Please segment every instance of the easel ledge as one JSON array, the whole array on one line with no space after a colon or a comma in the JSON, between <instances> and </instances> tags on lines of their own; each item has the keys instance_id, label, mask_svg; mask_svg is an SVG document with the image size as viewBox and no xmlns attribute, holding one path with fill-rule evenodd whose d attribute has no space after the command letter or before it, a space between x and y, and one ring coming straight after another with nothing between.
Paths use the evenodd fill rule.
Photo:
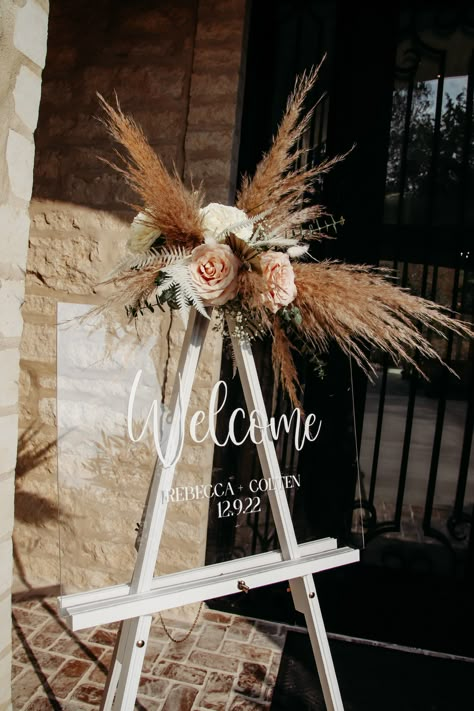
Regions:
<instances>
[{"instance_id":1,"label":"easel ledge","mask_svg":"<svg viewBox=\"0 0 474 711\"><path fill-rule=\"evenodd\" d=\"M154 578L149 592L132 594L129 583L60 597L60 612L71 629L75 631L93 626L129 619L142 615L152 614L186 604L207 600L238 592L236 576L252 589L359 561L359 551L348 547L337 548L337 539L327 538L298 545L299 558L286 561L279 550Z\"/></svg>"}]
</instances>

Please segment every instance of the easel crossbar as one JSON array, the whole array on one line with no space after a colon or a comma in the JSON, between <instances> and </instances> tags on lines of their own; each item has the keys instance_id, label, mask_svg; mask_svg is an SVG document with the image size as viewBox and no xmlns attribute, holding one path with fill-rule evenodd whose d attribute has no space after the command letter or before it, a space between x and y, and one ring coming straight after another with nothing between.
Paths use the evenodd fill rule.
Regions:
<instances>
[{"instance_id":1,"label":"easel crossbar","mask_svg":"<svg viewBox=\"0 0 474 711\"><path fill-rule=\"evenodd\" d=\"M74 631L89 627L151 614L178 606L215 598L238 592L236 574L242 579L250 589L264 586L355 562L359 559L358 551L344 547L336 550L310 553L295 559L264 562L257 566L248 566L248 559L240 559L240 566L234 566L234 570L223 572L220 564L198 569L199 575L187 580L175 580L176 576L172 575L154 579L152 589L147 592L133 594L129 592L119 597L104 599L68 607L65 597L66 606L62 610L62 614L67 615L70 626ZM269 554L263 554L257 558L264 559ZM76 601L81 595L75 595Z\"/></svg>"},{"instance_id":2,"label":"easel crossbar","mask_svg":"<svg viewBox=\"0 0 474 711\"><path fill-rule=\"evenodd\" d=\"M206 577L210 577L227 573L239 574L242 568L243 558L237 558L231 560L196 568L181 571L153 578L150 589L155 590L167 584L177 584L184 582L196 581ZM130 583L125 583L87 591L67 594L58 598L61 612L79 605L114 599L131 593L131 587ZM299 557L319 553L333 551L338 548L337 538L324 537L320 539L303 543L298 546ZM285 560L281 550L274 550L263 553L257 554L244 558L246 568L257 568L263 565L275 563Z\"/></svg>"}]
</instances>

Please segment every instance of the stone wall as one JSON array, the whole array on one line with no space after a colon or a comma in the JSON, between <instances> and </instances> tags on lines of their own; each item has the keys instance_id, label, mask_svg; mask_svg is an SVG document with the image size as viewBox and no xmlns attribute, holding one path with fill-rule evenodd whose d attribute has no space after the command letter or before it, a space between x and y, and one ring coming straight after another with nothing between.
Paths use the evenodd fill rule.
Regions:
<instances>
[{"instance_id":1,"label":"stone wall","mask_svg":"<svg viewBox=\"0 0 474 711\"><path fill-rule=\"evenodd\" d=\"M33 133L36 127L41 87L41 73L45 62L48 18L48 2L6 0L2 3L0 23L0 227L2 238L2 250L0 258L0 477L0 711L11 709L10 688L11 662L11 588L14 473L17 450L18 416L19 347L23 326L21 308L24 292L24 275L26 266L29 226L28 207L31 195L33 171L34 149Z\"/></svg>"},{"instance_id":2,"label":"stone wall","mask_svg":"<svg viewBox=\"0 0 474 711\"><path fill-rule=\"evenodd\" d=\"M113 146L97 118L100 114L96 91L113 103L115 91L125 112L133 115L168 166L175 164L179 174L196 185L204 181L207 201L229 202L235 187L246 7L246 0L170 0L111 3L107 0L84 1L63 0L53 5L50 18L48 61L44 72L31 209L32 224L23 315L25 324L21 345L21 430L14 543L17 561L16 589L50 586L58 583L58 534L56 518L56 302L63 301L94 303L100 300L94 287L122 253L132 212L126 204L133 200L120 177L97 157L113 158ZM160 562L160 573L204 563L207 512L202 506L188 505L186 515L172 510ZM190 409L206 408L210 389L219 374L220 341L214 334L206 345ZM169 316L154 317L162 345L159 376L163 383L165 364L168 360L170 388L184 332L176 317L169 333L170 353L167 342ZM179 480L184 484L203 483L211 478L212 448L200 446L198 455L189 449L180 462Z\"/></svg>"}]
</instances>

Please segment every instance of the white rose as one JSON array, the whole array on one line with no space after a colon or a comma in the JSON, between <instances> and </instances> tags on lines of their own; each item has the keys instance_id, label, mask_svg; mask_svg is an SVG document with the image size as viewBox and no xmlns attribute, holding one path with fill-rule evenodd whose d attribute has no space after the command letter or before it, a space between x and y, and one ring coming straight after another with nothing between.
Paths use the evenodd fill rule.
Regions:
<instances>
[{"instance_id":1,"label":"white rose","mask_svg":"<svg viewBox=\"0 0 474 711\"><path fill-rule=\"evenodd\" d=\"M205 240L216 239L223 232L228 230L244 241L248 241L252 237L253 226L251 225L236 227L249 219L244 211L232 206L228 206L217 203L211 203L200 210L202 221L202 227L204 232Z\"/></svg>"},{"instance_id":2,"label":"white rose","mask_svg":"<svg viewBox=\"0 0 474 711\"><path fill-rule=\"evenodd\" d=\"M156 239L160 236L160 232L151 228L146 221L147 217L145 213L139 212L135 217L131 225L131 235L127 242L127 246L130 251L136 253L146 252L152 245Z\"/></svg>"}]
</instances>

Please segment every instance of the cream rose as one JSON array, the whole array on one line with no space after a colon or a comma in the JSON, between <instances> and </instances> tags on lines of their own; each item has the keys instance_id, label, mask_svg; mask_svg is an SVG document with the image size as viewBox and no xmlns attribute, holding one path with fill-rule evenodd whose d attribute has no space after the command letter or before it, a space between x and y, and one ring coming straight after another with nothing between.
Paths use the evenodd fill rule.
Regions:
<instances>
[{"instance_id":1,"label":"cream rose","mask_svg":"<svg viewBox=\"0 0 474 711\"><path fill-rule=\"evenodd\" d=\"M131 234L127 242L127 246L130 251L136 253L146 252L160 235L160 232L152 229L146 222L146 213L140 212L135 217L131 225Z\"/></svg>"},{"instance_id":2,"label":"cream rose","mask_svg":"<svg viewBox=\"0 0 474 711\"><path fill-rule=\"evenodd\" d=\"M253 229L252 225L242 226L235 229L231 229L235 226L240 225L248 219L247 215L241 210L235 207L215 203L211 203L200 210L202 221L202 225L206 242L218 238L219 234L230 229L236 236L244 241L248 241L252 235Z\"/></svg>"},{"instance_id":3,"label":"cream rose","mask_svg":"<svg viewBox=\"0 0 474 711\"><path fill-rule=\"evenodd\" d=\"M214 241L199 246L194 249L191 256L192 260L189 266L192 281L197 292L205 305L219 306L234 298L237 294L238 288L238 282L237 278L240 262L228 245L218 243Z\"/></svg>"},{"instance_id":4,"label":"cream rose","mask_svg":"<svg viewBox=\"0 0 474 711\"><path fill-rule=\"evenodd\" d=\"M270 251L261 255L260 260L263 275L266 281L268 290L263 296L264 304L275 314L281 307L289 305L296 297L297 291L294 279L294 272L289 257L286 253Z\"/></svg>"}]
</instances>

